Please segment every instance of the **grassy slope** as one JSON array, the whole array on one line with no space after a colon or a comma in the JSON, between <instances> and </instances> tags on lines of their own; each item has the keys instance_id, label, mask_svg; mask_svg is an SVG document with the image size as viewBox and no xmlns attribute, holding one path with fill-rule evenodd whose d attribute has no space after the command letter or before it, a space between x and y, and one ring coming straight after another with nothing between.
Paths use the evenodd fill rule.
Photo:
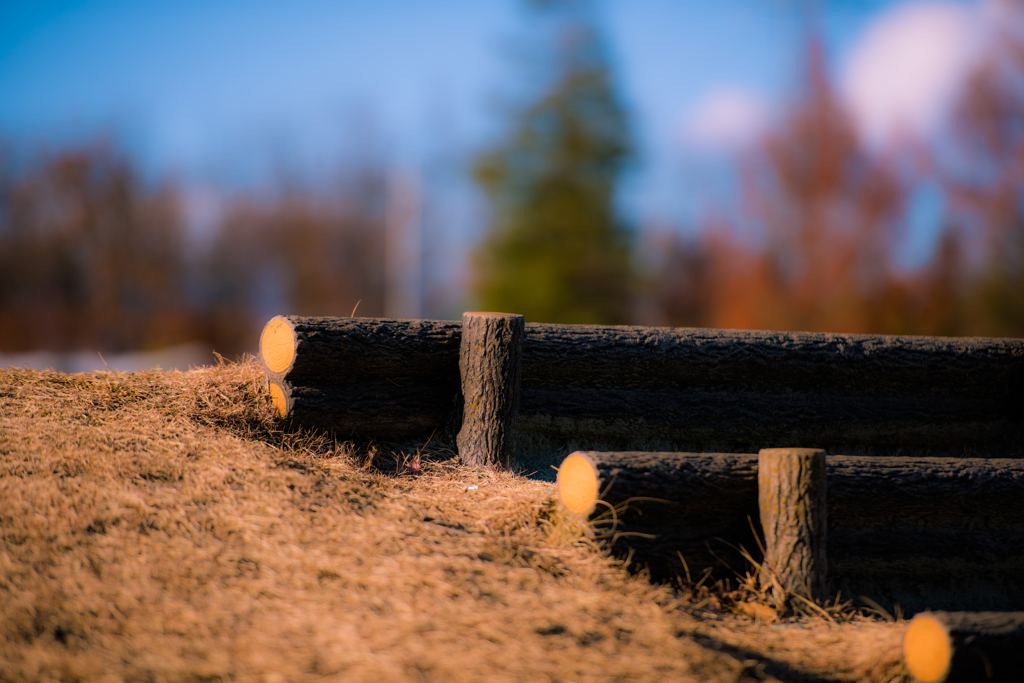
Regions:
<instances>
[{"instance_id":1,"label":"grassy slope","mask_svg":"<svg viewBox=\"0 0 1024 683\"><path fill-rule=\"evenodd\" d=\"M831 627L822 622L769 627L697 611L674 593L627 574L552 505L553 486L504 474L464 470L439 457L426 461L422 476L394 476L402 456L381 448L370 463L324 438L278 431L257 364L248 362L179 373L103 373L75 375L12 369L0 370L0 681L64 680L345 681L426 680L446 681L761 680L771 673L791 680L892 680L899 672L892 655L899 631L886 623Z\"/></svg>"}]
</instances>

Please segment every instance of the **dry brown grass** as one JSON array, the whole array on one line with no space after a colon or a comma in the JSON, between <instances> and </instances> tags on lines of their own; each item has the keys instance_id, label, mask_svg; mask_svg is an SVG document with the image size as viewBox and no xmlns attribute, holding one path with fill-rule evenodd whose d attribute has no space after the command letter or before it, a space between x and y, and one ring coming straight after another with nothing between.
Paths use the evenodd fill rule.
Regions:
<instances>
[{"instance_id":1,"label":"dry brown grass","mask_svg":"<svg viewBox=\"0 0 1024 683\"><path fill-rule=\"evenodd\" d=\"M16 369L0 369L0 681L496 681L771 680L893 680L899 674L890 652L879 658L879 643L892 645L894 626L880 623L832 626L819 617L770 627L737 616L630 574L554 506L552 484L456 466L439 447L425 454L421 475L399 474L412 454L380 446L359 452L320 436L280 430L256 363L250 361L190 371L72 375Z\"/></svg>"}]
</instances>

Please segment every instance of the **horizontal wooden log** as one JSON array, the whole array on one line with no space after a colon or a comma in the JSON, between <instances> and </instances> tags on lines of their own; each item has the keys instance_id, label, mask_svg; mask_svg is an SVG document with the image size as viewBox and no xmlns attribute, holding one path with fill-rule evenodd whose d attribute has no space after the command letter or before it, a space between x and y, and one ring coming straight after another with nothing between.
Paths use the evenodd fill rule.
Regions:
<instances>
[{"instance_id":1,"label":"horizontal wooden log","mask_svg":"<svg viewBox=\"0 0 1024 683\"><path fill-rule=\"evenodd\" d=\"M863 595L891 608L897 602L908 614L927 609L1024 609L1024 508L1024 460L845 456L826 456L828 592L854 598ZM749 514L759 530L756 454L584 452L566 458L577 470L571 484L563 486L563 473L559 470L559 495L569 508L581 514L599 513L608 506L595 502L598 495L612 507L632 499L629 513L620 517L620 530L655 535L654 539L625 536L616 541L617 552L633 552L636 562L648 565L657 579L683 573L676 552L683 552L692 570L725 565L702 548L711 541L719 558L738 570L744 565L720 540L752 550L756 547L747 518ZM588 487L588 475L597 481Z\"/></svg>"},{"instance_id":2,"label":"horizontal wooden log","mask_svg":"<svg viewBox=\"0 0 1024 683\"><path fill-rule=\"evenodd\" d=\"M973 683L983 681L995 683L1017 683L1024 679L1024 612L930 612L917 615L908 626L902 642L903 660L910 673L921 683Z\"/></svg>"},{"instance_id":3,"label":"horizontal wooden log","mask_svg":"<svg viewBox=\"0 0 1024 683\"><path fill-rule=\"evenodd\" d=\"M686 328L611 327L527 324L524 349L520 421L522 456L539 471L545 468L544 453L560 448L565 450L756 451L763 448L810 442L832 453L1020 457L1024 454L1024 339L952 338L718 330Z\"/></svg>"},{"instance_id":4,"label":"horizontal wooden log","mask_svg":"<svg viewBox=\"0 0 1024 683\"><path fill-rule=\"evenodd\" d=\"M607 534L620 534L612 543L612 550L620 554L633 553L636 566L647 567L655 580L667 580L676 576L697 579L709 568L727 572L729 567L739 570L747 565L737 548L741 545L755 557L760 557L752 528L759 528L757 455L626 452L574 452L563 462L558 472L557 483L560 500L573 512L599 520L598 529Z\"/></svg>"},{"instance_id":5,"label":"horizontal wooden log","mask_svg":"<svg viewBox=\"0 0 1024 683\"><path fill-rule=\"evenodd\" d=\"M452 438L458 430L460 406L457 392L453 392L450 386L413 383L401 387L386 381L336 386L316 384L310 385L278 384L276 379L270 379L272 398L280 392L285 410L281 413L298 426L319 428L345 438L397 441L405 439L425 439L434 434L447 430Z\"/></svg>"},{"instance_id":6,"label":"horizontal wooden log","mask_svg":"<svg viewBox=\"0 0 1024 683\"><path fill-rule=\"evenodd\" d=\"M260 340L261 357L274 400L281 414L301 425L327 429L345 437L361 437L393 440L428 437L437 430L458 429L460 405L459 349L461 337L461 322L445 321L321 317L279 316L269 321Z\"/></svg>"},{"instance_id":7,"label":"horizontal wooden log","mask_svg":"<svg viewBox=\"0 0 1024 683\"><path fill-rule=\"evenodd\" d=\"M261 338L261 352L264 365L271 375L296 383L353 384L366 380L390 379L400 386L402 380L426 381L458 374L458 361L462 327L460 321L404 320L364 318L278 316L268 323Z\"/></svg>"},{"instance_id":8,"label":"horizontal wooden log","mask_svg":"<svg viewBox=\"0 0 1024 683\"><path fill-rule=\"evenodd\" d=\"M928 609L987 610L1024 609L1024 504L1024 460L965 458L901 458L828 456L829 568L832 588L851 598L866 594L887 607L898 603L909 614Z\"/></svg>"},{"instance_id":9,"label":"horizontal wooden log","mask_svg":"<svg viewBox=\"0 0 1024 683\"><path fill-rule=\"evenodd\" d=\"M542 476L573 450L754 451L763 448L810 442L835 453L1000 457L1024 457L1024 339L914 337L541 324L526 324L523 348L518 467ZM279 316L266 325L261 342L261 354L269 379L280 388L276 403L300 423L329 427L341 433L385 438L449 425L459 392L458 365L461 330L460 322ZM382 421L370 424L359 414L348 420L349 409L360 412L343 388L359 385L379 391ZM388 410L386 385L410 390L408 399ZM401 415L410 415L408 430L402 427ZM414 397L416 387L431 390Z\"/></svg>"}]
</instances>

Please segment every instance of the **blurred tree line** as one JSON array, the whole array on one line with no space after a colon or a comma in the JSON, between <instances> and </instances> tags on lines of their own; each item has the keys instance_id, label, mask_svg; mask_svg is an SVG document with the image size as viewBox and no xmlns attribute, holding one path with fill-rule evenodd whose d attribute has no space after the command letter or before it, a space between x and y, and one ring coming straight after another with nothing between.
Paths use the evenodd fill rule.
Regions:
<instances>
[{"instance_id":1,"label":"blurred tree line","mask_svg":"<svg viewBox=\"0 0 1024 683\"><path fill-rule=\"evenodd\" d=\"M383 269L385 174L374 168L357 169L336 184L330 196L290 188L268 199L237 197L229 203L215 232L202 241L188 237L182 192L172 184L146 184L128 158L108 143L100 142L17 164L8 153L0 171L0 350L11 352L41 349L64 351L90 348L105 351L147 350L200 340L226 356L253 350L264 320L278 313L349 315L357 301L363 315L382 315L384 294Z\"/></svg>"},{"instance_id":2,"label":"blurred tree line","mask_svg":"<svg viewBox=\"0 0 1024 683\"><path fill-rule=\"evenodd\" d=\"M693 238L674 231L639 236L623 219L617 205L619 181L632 155L628 118L596 26L578 4L547 1L533 7L550 20L545 64L534 92L510 111L505 139L479 155L472 172L491 205L490 227L472 261L472 284L477 306L526 314L528 321L622 323L887 333L1024 336L1024 43L1009 30L990 49L991 58L974 72L958 102L944 149L882 154L865 148L826 75L824 51L818 41L808 40L802 93L779 126L740 161L739 210L707 222ZM0 351L41 349L119 351L202 341L227 356L254 349L261 325L274 314L350 315L384 314L389 185L382 165L370 163L351 168L325 192L293 185L265 195L230 199L216 228L202 241L189 236L181 187L144 181L127 156L102 141L21 162L0 153ZM896 264L914 194L927 184L937 185L946 199L937 247L928 262L911 271Z\"/></svg>"},{"instance_id":3,"label":"blurred tree line","mask_svg":"<svg viewBox=\"0 0 1024 683\"><path fill-rule=\"evenodd\" d=\"M709 221L696 240L660 235L661 260L649 283L657 324L957 336L1024 336L1024 39L1010 27L989 46L989 57L970 77L955 106L943 149L905 149L873 154L864 147L825 74L825 55L819 42L809 39L803 92L783 122L741 161L740 219ZM937 244L929 261L912 271L893 262L905 234L911 197L927 184L937 185L946 199Z\"/></svg>"},{"instance_id":4,"label":"blurred tree line","mask_svg":"<svg viewBox=\"0 0 1024 683\"><path fill-rule=\"evenodd\" d=\"M506 140L480 157L474 172L492 204L491 229L474 262L476 290L486 308L523 312L528 319L552 322L626 323L907 334L1024 336L1024 39L1009 26L989 48L989 59L972 75L955 108L944 150L932 150L916 145L879 152L867 150L828 78L824 48L813 34L808 37L802 93L770 135L737 160L740 182L738 209L718 212L687 239L678 230L647 233L638 254L638 236L623 223L616 208L618 181L631 154L628 122L587 3L570 0L537 0L532 7L555 22L545 49L551 57L539 87L508 119ZM912 272L896 263L916 192L929 185L940 187L947 200L937 248L929 261Z\"/></svg>"}]
</instances>

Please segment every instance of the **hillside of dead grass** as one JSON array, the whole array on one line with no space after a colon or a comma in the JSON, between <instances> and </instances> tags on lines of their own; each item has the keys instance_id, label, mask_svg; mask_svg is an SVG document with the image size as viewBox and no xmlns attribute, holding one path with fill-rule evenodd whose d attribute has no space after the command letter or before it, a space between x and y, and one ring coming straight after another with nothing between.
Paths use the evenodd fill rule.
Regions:
<instances>
[{"instance_id":1,"label":"hillside of dead grass","mask_svg":"<svg viewBox=\"0 0 1024 683\"><path fill-rule=\"evenodd\" d=\"M578 522L563 517L553 502L553 485L507 474L463 469L440 444L424 452L420 475L409 474L411 453L382 445L354 447L322 436L284 431L276 421L258 364L251 360L179 372L65 374L0 368L0 681L607 681L902 680L898 661L899 625L858 618L842 626L811 617L768 625L730 614L705 588L695 593L651 584L610 558Z\"/></svg>"}]
</instances>

